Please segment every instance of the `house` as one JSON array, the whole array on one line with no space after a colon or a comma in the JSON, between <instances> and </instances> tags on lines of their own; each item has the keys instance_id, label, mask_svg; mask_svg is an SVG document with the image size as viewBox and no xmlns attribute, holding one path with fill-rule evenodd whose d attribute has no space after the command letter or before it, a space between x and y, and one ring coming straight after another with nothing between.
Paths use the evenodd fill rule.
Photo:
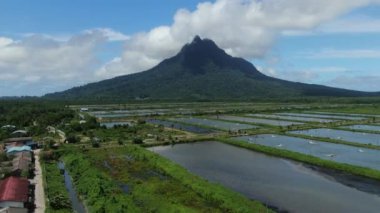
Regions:
<instances>
[{"instance_id":1,"label":"house","mask_svg":"<svg viewBox=\"0 0 380 213\"><path fill-rule=\"evenodd\" d=\"M37 149L39 146L39 144L33 141L29 141L25 143L25 146L27 146L31 147L32 150Z\"/></svg>"},{"instance_id":2,"label":"house","mask_svg":"<svg viewBox=\"0 0 380 213\"><path fill-rule=\"evenodd\" d=\"M26 143L26 142L34 140L31 138L33 137L18 137L14 138L9 138L4 140L5 143L8 144L6 143L19 142Z\"/></svg>"},{"instance_id":3,"label":"house","mask_svg":"<svg viewBox=\"0 0 380 213\"><path fill-rule=\"evenodd\" d=\"M23 146L19 147L12 147L8 149L7 150L7 154L10 155L11 155L15 154L19 152L29 151L29 152L31 151L31 147L29 146Z\"/></svg>"},{"instance_id":4,"label":"house","mask_svg":"<svg viewBox=\"0 0 380 213\"><path fill-rule=\"evenodd\" d=\"M23 137L28 136L28 131L24 130L17 130L13 132L10 134L14 137Z\"/></svg>"},{"instance_id":5,"label":"house","mask_svg":"<svg viewBox=\"0 0 380 213\"><path fill-rule=\"evenodd\" d=\"M7 150L13 147L29 146L33 149L35 149L39 147L39 145L35 142L33 141L31 137L23 137L21 138L11 138L6 140L5 142L6 148Z\"/></svg>"},{"instance_id":6,"label":"house","mask_svg":"<svg viewBox=\"0 0 380 213\"><path fill-rule=\"evenodd\" d=\"M82 112L86 112L89 111L89 108L84 107L80 108L81 113Z\"/></svg>"},{"instance_id":7,"label":"house","mask_svg":"<svg viewBox=\"0 0 380 213\"><path fill-rule=\"evenodd\" d=\"M29 182L27 179L23 178L12 177L8 177L0 182L0 207L5 208L9 207L10 208L25 208L27 203L29 199Z\"/></svg>"},{"instance_id":8,"label":"house","mask_svg":"<svg viewBox=\"0 0 380 213\"><path fill-rule=\"evenodd\" d=\"M7 208L0 209L0 213L28 213L28 209L24 208L15 208L5 207Z\"/></svg>"},{"instance_id":9,"label":"house","mask_svg":"<svg viewBox=\"0 0 380 213\"><path fill-rule=\"evenodd\" d=\"M48 132L49 133L55 134L56 132L56 128L51 126L47 126L46 129Z\"/></svg>"},{"instance_id":10,"label":"house","mask_svg":"<svg viewBox=\"0 0 380 213\"><path fill-rule=\"evenodd\" d=\"M12 125L11 125L5 125L0 128L2 129L13 129L11 130L16 129L16 126Z\"/></svg>"},{"instance_id":11,"label":"house","mask_svg":"<svg viewBox=\"0 0 380 213\"><path fill-rule=\"evenodd\" d=\"M10 175L15 176L29 176L32 171L30 166L31 164L31 158L25 158L21 156L17 157L12 160L12 170L10 174Z\"/></svg>"}]
</instances>

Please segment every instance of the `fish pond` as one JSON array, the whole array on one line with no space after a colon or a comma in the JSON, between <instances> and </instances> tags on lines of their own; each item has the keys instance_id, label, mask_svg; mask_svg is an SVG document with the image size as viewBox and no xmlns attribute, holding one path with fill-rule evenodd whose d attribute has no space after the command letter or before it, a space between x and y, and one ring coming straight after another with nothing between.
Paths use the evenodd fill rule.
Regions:
<instances>
[{"instance_id":1,"label":"fish pond","mask_svg":"<svg viewBox=\"0 0 380 213\"><path fill-rule=\"evenodd\" d=\"M220 115L222 116L214 117L215 118L219 118L219 119L232 121L253 123L270 125L275 126L285 126L296 125L300 125L305 124L300 122L287 121L277 120L265 119L246 117L233 116L225 115Z\"/></svg>"},{"instance_id":2,"label":"fish pond","mask_svg":"<svg viewBox=\"0 0 380 213\"><path fill-rule=\"evenodd\" d=\"M215 132L217 132L211 129L201 128L201 127L189 125L181 123L177 123L172 121L161 120L155 119L147 119L146 122L158 125L162 125L166 127L176 129L194 133L201 134L206 134Z\"/></svg>"},{"instance_id":3,"label":"fish pond","mask_svg":"<svg viewBox=\"0 0 380 213\"><path fill-rule=\"evenodd\" d=\"M342 126L343 128L347 128L355 130L360 130L375 131L380 132L380 126L374 125L353 125L349 126Z\"/></svg>"},{"instance_id":4,"label":"fish pond","mask_svg":"<svg viewBox=\"0 0 380 213\"><path fill-rule=\"evenodd\" d=\"M314 118L301 117L291 116L276 115L270 114L247 114L247 116L252 116L268 118L281 119L288 120L292 120L304 122L312 122L325 123L333 122L337 121L332 119Z\"/></svg>"},{"instance_id":5,"label":"fish pond","mask_svg":"<svg viewBox=\"0 0 380 213\"><path fill-rule=\"evenodd\" d=\"M301 212L323 212L327 213L332 212L378 212L380 204L380 198L378 195L369 193L355 189L336 181L332 178L299 163L270 156L218 142L202 142L191 144L181 144L173 146L150 147L149 150L153 151L176 162L186 168L191 172L196 174L210 181L219 183L227 187L239 192L252 199L258 200L268 205L277 207L278 211Z\"/></svg>"},{"instance_id":6,"label":"fish pond","mask_svg":"<svg viewBox=\"0 0 380 213\"><path fill-rule=\"evenodd\" d=\"M312 136L315 137L327 138L340 140L357 143L366 144L376 145L380 146L380 134L376 134L366 133L347 131L343 130L329 129L323 128L319 128L317 129L301 130L297 131L293 131L287 132L293 134Z\"/></svg>"},{"instance_id":7,"label":"fish pond","mask_svg":"<svg viewBox=\"0 0 380 213\"><path fill-rule=\"evenodd\" d=\"M174 118L169 120L171 120L190 124L194 124L197 125L210 127L216 129L236 131L238 130L251 129L258 128L257 126L246 124L237 123L222 121L215 120L203 118L188 117L186 118Z\"/></svg>"},{"instance_id":8,"label":"fish pond","mask_svg":"<svg viewBox=\"0 0 380 213\"><path fill-rule=\"evenodd\" d=\"M311 114L305 113L275 113L278 115L294 116L299 117L303 117L320 118L334 119L347 120L362 120L369 119L366 117L359 117L351 116L335 115L331 115L317 114L309 113Z\"/></svg>"},{"instance_id":9,"label":"fish pond","mask_svg":"<svg viewBox=\"0 0 380 213\"><path fill-rule=\"evenodd\" d=\"M375 169L380 171L380 150L368 149L345 145L318 141L307 140L307 139L278 135L262 134L264 135L247 136L237 137L233 139L249 142L247 143L258 144L266 146L298 152L304 154L311 155L323 159L335 161L341 163L345 163L357 166L365 167Z\"/></svg>"}]
</instances>

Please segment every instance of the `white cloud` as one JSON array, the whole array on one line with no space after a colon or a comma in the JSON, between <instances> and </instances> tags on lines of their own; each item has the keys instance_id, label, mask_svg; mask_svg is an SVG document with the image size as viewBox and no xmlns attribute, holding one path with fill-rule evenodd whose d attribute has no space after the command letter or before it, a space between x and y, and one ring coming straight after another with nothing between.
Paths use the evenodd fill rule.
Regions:
<instances>
[{"instance_id":1,"label":"white cloud","mask_svg":"<svg viewBox=\"0 0 380 213\"><path fill-rule=\"evenodd\" d=\"M0 81L2 84L6 81L12 85L22 82L25 83L25 93L30 92L27 85L31 83L38 82L42 84L66 83L67 87L75 85L82 79L93 80L93 71L96 67L96 65L100 66L95 54L98 47L106 41L105 36L99 33L83 33L72 37L67 41L63 42L48 38L42 35L34 35L26 37L21 40L15 41L11 39L0 39L7 42L3 42L0 46ZM8 89L7 93L13 93L12 89Z\"/></svg>"},{"instance_id":2,"label":"white cloud","mask_svg":"<svg viewBox=\"0 0 380 213\"><path fill-rule=\"evenodd\" d=\"M108 41L125 41L131 38L129 36L122 33L109 28L95 28L97 29L86 30L83 32L87 33L91 33L89 34L95 33L99 33L106 37Z\"/></svg>"},{"instance_id":3,"label":"white cloud","mask_svg":"<svg viewBox=\"0 0 380 213\"><path fill-rule=\"evenodd\" d=\"M217 0L213 2L200 3L194 11L182 9L175 14L173 24L169 26L162 26L155 28L150 31L137 34L127 40L124 53L119 60L108 63L97 72L98 76L109 77L117 75L135 73L149 68L155 65L160 61L175 54L184 43L188 42L196 35L212 39L220 46L232 55L248 58L259 58L264 56L270 49L278 36L287 32L305 32L314 29L323 23L330 21L357 8L380 2L379 0L331 0L327 1L315 0ZM135 60L139 57L143 60Z\"/></svg>"},{"instance_id":4,"label":"white cloud","mask_svg":"<svg viewBox=\"0 0 380 213\"><path fill-rule=\"evenodd\" d=\"M340 34L344 34L351 33L349 34L372 33L380 33L380 19L375 19L371 17L360 15L350 17L346 17L335 20L325 23L314 29L310 30L294 30L284 31L281 35L290 36L310 36L321 35Z\"/></svg>"},{"instance_id":5,"label":"white cloud","mask_svg":"<svg viewBox=\"0 0 380 213\"><path fill-rule=\"evenodd\" d=\"M0 37L0 47L2 47L12 44L14 42L13 39L8 38L4 37Z\"/></svg>"},{"instance_id":6,"label":"white cloud","mask_svg":"<svg viewBox=\"0 0 380 213\"><path fill-rule=\"evenodd\" d=\"M345 59L343 58L350 59L362 59L366 58L369 59L379 59L380 57L380 50L368 49L349 49L345 50L335 49L322 49L324 50L314 52L310 52L302 53L300 57L303 57L317 59L334 59L338 58Z\"/></svg>"},{"instance_id":7,"label":"white cloud","mask_svg":"<svg viewBox=\"0 0 380 213\"><path fill-rule=\"evenodd\" d=\"M173 55L180 50L184 43L189 42L196 35L212 39L230 54L250 59L264 57L271 48L277 37L286 32L308 31L316 28L322 24L333 20L357 8L380 2L380 0L267 0L215 0L217 1L200 3L194 11L183 9L178 10L173 18L173 23L168 26L159 26L147 32L143 32L130 36L121 33L108 28L101 28L86 30L76 35L55 35L30 34L21 39L16 41L10 38L0 37L0 79L16 79L25 83L43 83L44 88L51 89L51 85L56 84L60 88L68 87L102 78L143 71L157 64L164 59ZM101 66L96 54L99 50L99 46L111 41L124 41L124 52L119 56ZM350 57L357 57L361 54L378 58L378 52L352 52ZM341 56L343 52L330 52L330 55ZM313 74L299 74L305 78ZM267 74L276 72L268 69Z\"/></svg>"}]
</instances>

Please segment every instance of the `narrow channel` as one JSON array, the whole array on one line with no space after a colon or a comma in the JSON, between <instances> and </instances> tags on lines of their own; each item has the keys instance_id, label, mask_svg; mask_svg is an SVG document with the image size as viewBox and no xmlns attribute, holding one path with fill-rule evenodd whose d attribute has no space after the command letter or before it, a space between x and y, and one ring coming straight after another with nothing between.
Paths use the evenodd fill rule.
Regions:
<instances>
[{"instance_id":1,"label":"narrow channel","mask_svg":"<svg viewBox=\"0 0 380 213\"><path fill-rule=\"evenodd\" d=\"M84 206L80 200L74 188L74 186L72 182L72 179L67 170L66 170L63 162L59 162L57 166L61 169L59 170L64 170L64 176L66 189L67 189L69 193L69 197L71 201L72 207L75 213L84 213L88 212L86 211Z\"/></svg>"}]
</instances>

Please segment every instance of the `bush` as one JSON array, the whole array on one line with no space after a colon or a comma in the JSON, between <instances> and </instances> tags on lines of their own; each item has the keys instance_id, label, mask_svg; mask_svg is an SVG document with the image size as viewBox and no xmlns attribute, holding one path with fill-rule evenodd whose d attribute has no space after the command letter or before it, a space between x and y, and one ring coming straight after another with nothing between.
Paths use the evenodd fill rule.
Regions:
<instances>
[{"instance_id":1,"label":"bush","mask_svg":"<svg viewBox=\"0 0 380 213\"><path fill-rule=\"evenodd\" d=\"M64 176L60 173L60 169L59 169L57 164L55 161L52 163L43 163L45 176L46 180L47 190L46 188L47 195L49 199L49 207L50 205L52 211L48 211L51 212L72 212L71 204L65 184Z\"/></svg>"},{"instance_id":2,"label":"bush","mask_svg":"<svg viewBox=\"0 0 380 213\"><path fill-rule=\"evenodd\" d=\"M66 167L69 171L78 194L83 196L87 205L89 212L138 212L138 209L134 205L131 197L129 197L122 192L117 184L102 173L94 167L92 163L81 154L76 152L71 154L66 155L64 159Z\"/></svg>"},{"instance_id":3,"label":"bush","mask_svg":"<svg viewBox=\"0 0 380 213\"><path fill-rule=\"evenodd\" d=\"M133 141L134 144L143 144L143 140L140 138L134 138Z\"/></svg>"},{"instance_id":4,"label":"bush","mask_svg":"<svg viewBox=\"0 0 380 213\"><path fill-rule=\"evenodd\" d=\"M75 143L79 142L79 138L75 135L73 134L71 134L67 136L66 141L69 143Z\"/></svg>"}]
</instances>

